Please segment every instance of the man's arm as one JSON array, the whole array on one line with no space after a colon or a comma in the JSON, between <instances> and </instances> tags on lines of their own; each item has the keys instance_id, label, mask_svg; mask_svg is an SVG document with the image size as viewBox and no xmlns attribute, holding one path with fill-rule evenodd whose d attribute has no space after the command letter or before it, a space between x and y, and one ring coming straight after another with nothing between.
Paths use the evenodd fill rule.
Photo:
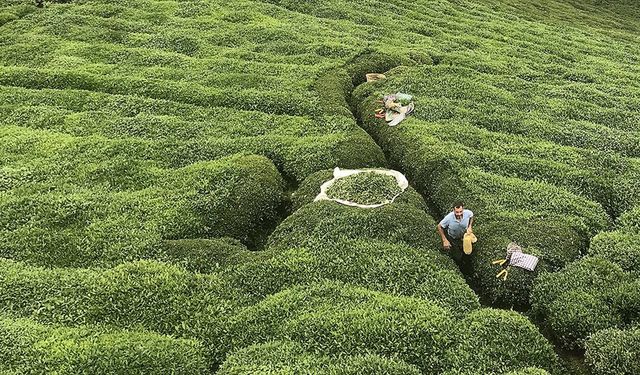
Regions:
<instances>
[{"instance_id":1,"label":"man's arm","mask_svg":"<svg viewBox=\"0 0 640 375\"><path fill-rule=\"evenodd\" d=\"M444 230L441 225L440 223L437 225L437 229L441 237L443 244L443 246L445 249L446 250L450 249L451 246L448 240L445 235Z\"/></svg>"},{"instance_id":2,"label":"man's arm","mask_svg":"<svg viewBox=\"0 0 640 375\"><path fill-rule=\"evenodd\" d=\"M471 218L470 216L469 222L469 226L468 224L467 231L468 233L472 232L472 227L474 220L474 216L472 216Z\"/></svg>"}]
</instances>

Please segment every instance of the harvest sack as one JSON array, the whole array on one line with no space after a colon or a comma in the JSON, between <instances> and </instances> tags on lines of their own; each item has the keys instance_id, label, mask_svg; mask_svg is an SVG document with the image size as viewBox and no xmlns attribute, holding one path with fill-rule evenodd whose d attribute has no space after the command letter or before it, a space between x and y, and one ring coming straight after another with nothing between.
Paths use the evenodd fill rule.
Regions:
<instances>
[{"instance_id":1,"label":"harvest sack","mask_svg":"<svg viewBox=\"0 0 640 375\"><path fill-rule=\"evenodd\" d=\"M349 169L341 169L336 167L333 172L333 179L329 180L322 184L320 193L315 197L314 201L327 200L332 200L345 205L362 208L376 208L393 202L398 196L404 192L409 185L408 181L403 174L395 170L379 169L357 169L353 170ZM366 205L360 204L346 200L334 198L330 198L326 193L328 188L339 179L362 172L374 172L389 175L395 178L401 191L389 201L379 203L379 204Z\"/></svg>"},{"instance_id":2,"label":"harvest sack","mask_svg":"<svg viewBox=\"0 0 640 375\"><path fill-rule=\"evenodd\" d=\"M464 253L468 255L472 253L473 249L472 248L472 244L476 242L477 242L477 237L472 233L465 233L463 239L463 249Z\"/></svg>"}]
</instances>

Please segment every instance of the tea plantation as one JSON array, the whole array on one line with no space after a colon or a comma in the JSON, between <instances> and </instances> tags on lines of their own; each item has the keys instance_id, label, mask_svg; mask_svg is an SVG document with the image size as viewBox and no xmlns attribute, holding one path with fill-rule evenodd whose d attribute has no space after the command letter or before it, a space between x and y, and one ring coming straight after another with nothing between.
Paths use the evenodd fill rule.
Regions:
<instances>
[{"instance_id":1,"label":"tea plantation","mask_svg":"<svg viewBox=\"0 0 640 375\"><path fill-rule=\"evenodd\" d=\"M391 1L195 0L0 0L0 374L314 374L579 375L640 374L640 5L634 0L443 0ZM388 204L368 210L314 199L335 168L392 168L405 174L411 185ZM435 226L459 199L476 215L473 230L479 239L465 266L444 251ZM398 194L392 182L367 180L363 174L331 193L337 198L374 199ZM374 115L384 94L412 94L416 111L395 127ZM514 241L540 260L534 272L511 266L507 279L495 278L508 243ZM385 79L365 83L366 73L384 73Z\"/></svg>"}]
</instances>

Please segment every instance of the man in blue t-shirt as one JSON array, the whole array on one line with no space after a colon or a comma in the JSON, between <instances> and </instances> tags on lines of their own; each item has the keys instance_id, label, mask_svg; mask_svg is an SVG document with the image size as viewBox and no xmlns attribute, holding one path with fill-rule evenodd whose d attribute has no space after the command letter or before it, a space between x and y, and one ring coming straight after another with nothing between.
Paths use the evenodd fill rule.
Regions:
<instances>
[{"instance_id":1,"label":"man in blue t-shirt","mask_svg":"<svg viewBox=\"0 0 640 375\"><path fill-rule=\"evenodd\" d=\"M465 233L471 233L474 219L474 213L470 210L464 209L464 206L462 202L456 202L452 211L443 218L438 225L437 228L442 240L444 249L449 250L453 248L452 257L457 260L462 257L462 241Z\"/></svg>"}]
</instances>

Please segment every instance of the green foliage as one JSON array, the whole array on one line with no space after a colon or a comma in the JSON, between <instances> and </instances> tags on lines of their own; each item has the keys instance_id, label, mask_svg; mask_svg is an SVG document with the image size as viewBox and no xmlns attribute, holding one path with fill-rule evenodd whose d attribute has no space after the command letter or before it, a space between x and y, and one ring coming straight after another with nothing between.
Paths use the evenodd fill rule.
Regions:
<instances>
[{"instance_id":1,"label":"green foliage","mask_svg":"<svg viewBox=\"0 0 640 375\"><path fill-rule=\"evenodd\" d=\"M593 375L630 375L640 373L640 329L634 329L623 330L615 329L607 329L599 331L592 336L586 343L586 349L585 360Z\"/></svg>"},{"instance_id":2,"label":"green foliage","mask_svg":"<svg viewBox=\"0 0 640 375\"><path fill-rule=\"evenodd\" d=\"M15 96L34 105L27 107L22 103L0 107L0 123L7 126L0 133L4 143L0 149L0 154L12 160L15 167L31 170L42 179L54 182L65 180L79 184L98 185L104 181L96 181L87 176L87 162L109 165L118 161L142 164L147 167L174 168L201 161L217 159L238 153L251 153L266 156L290 179L300 181L309 173L339 165L343 167L378 166L385 164L382 153L368 136L354 124L346 124L339 118L327 117L317 120L292 116L282 117L250 111L228 114L224 108L214 108L206 111L193 106L181 106L157 100L137 100L114 98L104 106L116 106L120 100L128 107L114 114L98 106L102 97L92 98L96 102L77 104L81 108L74 111L73 103L57 103L65 99L76 100L73 91L65 96L51 98L25 95L18 91ZM35 152L32 147L21 149L9 146L18 143L40 142L46 147L38 151L40 157L34 161L27 157ZM137 187L131 183L144 184L146 175L142 175L142 181L117 180L109 185L120 190ZM46 107L39 100L50 100L55 102ZM0 91L0 97L6 98L7 94ZM163 111L154 109L164 105Z\"/></svg>"},{"instance_id":3,"label":"green foliage","mask_svg":"<svg viewBox=\"0 0 640 375\"><path fill-rule=\"evenodd\" d=\"M0 196L0 238L2 256L44 265L74 266L111 265L142 258L164 258L162 240L201 237L234 237L250 245L260 243L267 223L277 219L276 212L282 201L282 180L271 162L261 157L240 155L226 159L200 163L176 170L170 170L158 175L157 186L131 192L98 191L65 186L60 189L28 191L16 190Z\"/></svg>"},{"instance_id":4,"label":"green foliage","mask_svg":"<svg viewBox=\"0 0 640 375\"><path fill-rule=\"evenodd\" d=\"M341 239L379 239L391 243L403 243L413 247L433 250L441 248L441 243L436 231L436 222L422 210L408 204L394 203L374 209L363 209L345 206L332 201L321 201L304 206L282 222L270 236L268 242L270 248L285 248L304 247L307 242L321 239L328 245Z\"/></svg>"},{"instance_id":5,"label":"green foliage","mask_svg":"<svg viewBox=\"0 0 640 375\"><path fill-rule=\"evenodd\" d=\"M623 270L640 274L640 234L630 233L622 231L614 231L612 232L603 232L598 234L591 240L589 250L589 256L606 259L620 266Z\"/></svg>"},{"instance_id":6,"label":"green foliage","mask_svg":"<svg viewBox=\"0 0 640 375\"><path fill-rule=\"evenodd\" d=\"M577 258L582 250L587 246L584 240L574 231L567 227L565 220L517 212L512 212L495 218L490 222L485 222L481 217L473 230L480 240L474 245L474 253L471 259L473 266L472 282L478 289L484 301L496 307L515 308L525 311L529 305L529 298L532 287L541 273L557 271ZM522 246L524 252L539 257L538 267L532 272L516 267L511 267L506 281L495 276L503 268L491 262L506 258L506 247L512 240Z\"/></svg>"},{"instance_id":7,"label":"green foliage","mask_svg":"<svg viewBox=\"0 0 640 375\"><path fill-rule=\"evenodd\" d=\"M448 365L444 352L453 343L450 328L454 323L447 311L428 301L406 297L398 297L349 286L338 282L328 281L323 283L288 289L271 296L239 313L232 324L233 347L238 348L257 343L286 338L299 342L305 350L326 355L354 355L366 352L383 356L392 356L419 367L422 372L439 372Z\"/></svg>"},{"instance_id":8,"label":"green foliage","mask_svg":"<svg viewBox=\"0 0 640 375\"><path fill-rule=\"evenodd\" d=\"M636 207L626 212L619 218L619 225L622 230L628 231L636 233L640 233L640 207Z\"/></svg>"},{"instance_id":9,"label":"green foliage","mask_svg":"<svg viewBox=\"0 0 640 375\"><path fill-rule=\"evenodd\" d=\"M334 182L327 190L327 194L330 198L334 198L346 200L365 205L383 203L391 200L402 191L394 177L372 172L364 172L342 178Z\"/></svg>"},{"instance_id":10,"label":"green foliage","mask_svg":"<svg viewBox=\"0 0 640 375\"><path fill-rule=\"evenodd\" d=\"M634 279L617 265L605 259L588 257L570 264L560 272L541 275L533 289L531 299L533 312L541 319L563 346L570 349L577 348L584 348L585 342L591 335L602 329L613 328L640 321L640 316L633 310L640 305L640 294L636 291L638 283L633 283Z\"/></svg>"},{"instance_id":11,"label":"green foliage","mask_svg":"<svg viewBox=\"0 0 640 375\"><path fill-rule=\"evenodd\" d=\"M469 314L457 324L455 329L458 333L459 344L451 348L448 356L452 361L454 368L462 374L499 373L511 371L530 366L545 369L552 373L558 373L558 360L552 346L542 335L537 328L525 317L515 312L492 309L480 309Z\"/></svg>"},{"instance_id":12,"label":"green foliage","mask_svg":"<svg viewBox=\"0 0 640 375\"><path fill-rule=\"evenodd\" d=\"M40 322L59 323L72 326L102 324L126 328L144 327L149 330L181 337L196 338L204 342L211 364L222 359L226 349L221 345L224 322L234 311L234 305L225 295L220 278L214 274L210 275L192 274L180 268L155 262L143 261L124 264L111 269L70 269L58 268L48 269L29 266L4 259L0 264L0 313L18 317L30 317Z\"/></svg>"},{"instance_id":13,"label":"green foliage","mask_svg":"<svg viewBox=\"0 0 640 375\"><path fill-rule=\"evenodd\" d=\"M170 263L177 264L191 272L212 273L232 266L241 265L251 261L256 257L255 253L250 251L238 241L230 238L222 238L220 239L192 239L168 240L163 242L163 251L164 259L158 259Z\"/></svg>"},{"instance_id":14,"label":"green foliage","mask_svg":"<svg viewBox=\"0 0 640 375\"><path fill-rule=\"evenodd\" d=\"M16 319L0 318L0 361L3 367L18 374L41 374L45 373L68 374L92 373L109 374L193 374L207 374L208 369L202 345L194 340L178 339L153 333L104 329L91 327L73 328L49 326L39 324L27 319Z\"/></svg>"},{"instance_id":15,"label":"green foliage","mask_svg":"<svg viewBox=\"0 0 640 375\"><path fill-rule=\"evenodd\" d=\"M263 233L275 224L282 191L277 169L292 187L313 172L330 168L392 167L403 171L440 214L447 212L452 201L462 198L477 215L480 232L475 275L487 300L520 308L533 282L543 286L535 297L557 336L574 342L565 330L585 338L595 328L636 322L639 303L637 281L601 259L581 262L554 276L549 274L573 259L596 233L609 228L612 220L637 205L640 149L638 81L638 7L631 1L494 0L389 2L347 1L146 1L80 1L37 8L17 0L5 0L0 7L0 255L45 265L108 266L139 258L159 258L199 271L217 271L205 258L217 256L223 270L247 270L246 276L275 272L282 284L258 286L257 297L291 283L325 276L302 266L312 264L333 277L347 277L348 266L324 270L350 251L363 251L356 258L381 274L362 272L363 284L412 289L444 306L468 291L431 251L440 246L432 221L411 199L370 214L310 203L283 224L271 238L270 251L245 259L243 250L217 242L170 241L197 238L233 237L259 247ZM346 330L338 308L322 302L320 312L310 308L283 327L281 334L300 337L302 348L315 357L374 346L382 358L394 357L396 348L426 373L456 370L441 363L425 365L420 350L436 356L414 332L424 317L408 322L414 311L447 312L423 301L404 302L402 340L375 341L389 332L384 324L369 326L369 316L377 316L372 302L358 310L359 296L346 309L361 330ZM109 307L108 294L88 287L107 283L97 276L114 270L56 270L31 289L60 297L33 310L45 316L65 313L69 323L102 314L101 307L88 304L91 297ZM502 252L507 240L521 241L541 260L539 276L512 270L509 282L498 285L486 263ZM380 94L398 91L414 94L417 106L414 115L393 129L372 118ZM178 310L191 317L195 337L221 337L207 319L219 313L176 297L192 310ZM201 166L242 152L268 157L236 175L234 167L214 168L219 174ZM115 295L152 316L145 302L168 303L175 294L163 290L142 301ZM14 295L8 309L30 303L20 283L31 284L30 272L12 284L25 295ZM360 86L351 100L344 97L371 72L386 72L388 80ZM618 220L624 232L638 232L637 208ZM413 275L406 284L393 274L392 266L374 263L376 255ZM359 128L347 105L352 103L362 124L379 146ZM206 345L217 348L219 361L227 350L213 339ZM602 289L590 284L589 272L608 285ZM134 321L139 316L132 307L117 304ZM428 257L445 268L427 272ZM338 246L327 260L324 264L320 251ZM343 328L337 344L331 335L334 325ZM300 189L300 208L313 194ZM629 267L628 252L613 260ZM412 268L406 260L415 255L421 261ZM352 344L362 331L365 345ZM180 168L203 162L189 172ZM333 294L318 291L318 300ZM144 296L144 287L130 289ZM425 280L413 276L424 271ZM77 299L87 290L86 301Z\"/></svg>"},{"instance_id":16,"label":"green foliage","mask_svg":"<svg viewBox=\"0 0 640 375\"><path fill-rule=\"evenodd\" d=\"M417 368L396 359L389 359L373 354L358 355L334 358L324 355L313 354L306 352L300 345L293 342L281 341L274 341L261 344L252 345L230 354L217 373L224 375L253 373L251 374L296 373L310 373L328 375L367 374L401 375L408 374L422 374Z\"/></svg>"},{"instance_id":17,"label":"green foliage","mask_svg":"<svg viewBox=\"0 0 640 375\"><path fill-rule=\"evenodd\" d=\"M345 240L328 245L324 243L309 243L306 248L271 251L267 251L268 257L225 270L223 276L229 283L228 288L238 290L238 294L248 297L250 302L256 302L263 298L293 285L308 284L326 279L336 280L370 289L397 295L414 296L424 298L451 310L454 315L463 316L470 311L479 308L478 298L464 281L452 261L442 254L433 251L372 240Z\"/></svg>"}]
</instances>

